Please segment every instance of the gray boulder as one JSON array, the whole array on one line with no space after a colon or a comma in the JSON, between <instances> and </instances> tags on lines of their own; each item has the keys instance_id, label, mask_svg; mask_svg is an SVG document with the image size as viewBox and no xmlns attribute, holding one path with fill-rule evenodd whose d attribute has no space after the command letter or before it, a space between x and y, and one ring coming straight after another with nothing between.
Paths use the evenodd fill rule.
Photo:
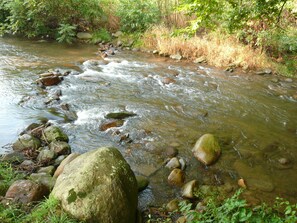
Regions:
<instances>
[{"instance_id":1,"label":"gray boulder","mask_svg":"<svg viewBox=\"0 0 297 223\"><path fill-rule=\"evenodd\" d=\"M206 165L210 165L216 162L218 159L221 153L221 149L217 140L212 134L206 134L199 138L194 147L192 150L193 153L196 158L201 162Z\"/></svg>"},{"instance_id":2,"label":"gray boulder","mask_svg":"<svg viewBox=\"0 0 297 223\"><path fill-rule=\"evenodd\" d=\"M21 135L15 143L13 143L12 148L16 151L21 151L28 148L37 149L41 146L41 144L40 140L28 134L23 134L25 135Z\"/></svg>"},{"instance_id":3,"label":"gray boulder","mask_svg":"<svg viewBox=\"0 0 297 223\"><path fill-rule=\"evenodd\" d=\"M64 171L57 179L52 195L60 201L64 210L77 219L88 222L110 223L114 222L121 223L132 223L136 221L137 195L137 182L134 174L130 167L121 154L116 148L108 148L104 147L86 153L81 155L65 166Z\"/></svg>"},{"instance_id":4,"label":"gray boulder","mask_svg":"<svg viewBox=\"0 0 297 223\"><path fill-rule=\"evenodd\" d=\"M51 142L49 146L50 150L52 150L55 154L59 156L60 155L67 155L71 153L71 149L68 143L67 142L59 141L55 141Z\"/></svg>"}]
</instances>

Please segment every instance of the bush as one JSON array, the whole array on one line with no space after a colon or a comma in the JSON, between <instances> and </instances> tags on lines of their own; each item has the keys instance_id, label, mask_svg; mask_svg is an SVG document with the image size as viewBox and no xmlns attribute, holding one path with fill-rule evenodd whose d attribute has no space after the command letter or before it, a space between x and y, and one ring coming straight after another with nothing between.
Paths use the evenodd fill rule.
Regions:
<instances>
[{"instance_id":1,"label":"bush","mask_svg":"<svg viewBox=\"0 0 297 223\"><path fill-rule=\"evenodd\" d=\"M102 28L98 30L94 32L93 31L92 38L91 42L93 43L97 43L103 41L107 42L111 41L112 38L110 34L106 29Z\"/></svg>"},{"instance_id":2,"label":"bush","mask_svg":"<svg viewBox=\"0 0 297 223\"><path fill-rule=\"evenodd\" d=\"M100 6L100 0L87 0L83 1L75 0L70 1L50 0L45 0L41 1L35 0L3 0L0 4L0 10L1 14L0 19L0 27L5 27L5 31L10 33L26 35L27 37L43 36L55 37L57 32L61 30L61 24L76 25L78 30L94 29L99 26L103 16L103 12Z\"/></svg>"},{"instance_id":3,"label":"bush","mask_svg":"<svg viewBox=\"0 0 297 223\"><path fill-rule=\"evenodd\" d=\"M76 26L73 26L69 24L60 24L60 27L58 29L58 34L57 41L60 42L64 42L70 44L73 42L76 34L75 32L76 28Z\"/></svg>"},{"instance_id":4,"label":"bush","mask_svg":"<svg viewBox=\"0 0 297 223\"><path fill-rule=\"evenodd\" d=\"M156 4L150 1L146 1L124 0L120 0L118 11L117 13L120 18L120 20L121 30L125 32L142 32L146 30L153 24L157 23L160 19L160 13L158 8Z\"/></svg>"}]
</instances>

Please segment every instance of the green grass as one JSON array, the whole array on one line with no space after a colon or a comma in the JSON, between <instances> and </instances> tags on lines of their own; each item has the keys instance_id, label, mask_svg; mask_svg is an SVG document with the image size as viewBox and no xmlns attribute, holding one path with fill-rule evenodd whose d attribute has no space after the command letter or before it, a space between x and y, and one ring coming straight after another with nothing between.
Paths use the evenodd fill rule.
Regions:
<instances>
[{"instance_id":1,"label":"green grass","mask_svg":"<svg viewBox=\"0 0 297 223\"><path fill-rule=\"evenodd\" d=\"M209 222L214 223L226 223L224 222L235 223L241 222L256 223L260 222L263 223L293 223L297 222L297 204L291 204L287 201L277 197L273 206L269 206L264 203L259 206L253 208L248 206L246 200L238 198L243 190L239 190L230 198L225 199L223 202L219 202L213 197L207 199L206 207L203 212L199 212L192 209L192 203L180 202L180 212L187 218L187 222L196 223L205 223Z\"/></svg>"},{"instance_id":2,"label":"green grass","mask_svg":"<svg viewBox=\"0 0 297 223\"><path fill-rule=\"evenodd\" d=\"M18 173L14 170L12 164L5 162L0 162L0 195L3 196L4 196L7 190L12 183L17 180L24 178L24 174Z\"/></svg>"},{"instance_id":3,"label":"green grass","mask_svg":"<svg viewBox=\"0 0 297 223\"><path fill-rule=\"evenodd\" d=\"M36 206L28 213L25 211L25 207L20 206L11 204L5 205L0 203L0 222L3 223L80 223L80 222L70 217L64 212L61 209L59 201L53 197L49 197L49 198L41 202Z\"/></svg>"}]
</instances>

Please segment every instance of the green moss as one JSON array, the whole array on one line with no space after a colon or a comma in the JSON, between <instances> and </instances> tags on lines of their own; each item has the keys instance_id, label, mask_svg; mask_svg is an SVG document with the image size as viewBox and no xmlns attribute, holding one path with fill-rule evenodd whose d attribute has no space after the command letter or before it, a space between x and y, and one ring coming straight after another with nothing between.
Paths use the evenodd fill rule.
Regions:
<instances>
[{"instance_id":1,"label":"green moss","mask_svg":"<svg viewBox=\"0 0 297 223\"><path fill-rule=\"evenodd\" d=\"M77 198L77 195L73 188L69 191L67 199L68 204L75 202Z\"/></svg>"}]
</instances>

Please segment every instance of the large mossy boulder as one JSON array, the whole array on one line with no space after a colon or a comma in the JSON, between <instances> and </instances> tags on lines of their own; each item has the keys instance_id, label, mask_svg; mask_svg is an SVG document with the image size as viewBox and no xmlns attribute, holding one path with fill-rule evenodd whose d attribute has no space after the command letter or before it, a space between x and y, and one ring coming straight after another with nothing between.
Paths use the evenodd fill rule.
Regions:
<instances>
[{"instance_id":1,"label":"large mossy boulder","mask_svg":"<svg viewBox=\"0 0 297 223\"><path fill-rule=\"evenodd\" d=\"M28 134L23 134L25 135L21 135L15 143L13 143L12 148L16 151L21 151L28 148L34 149L38 149L41 145L41 143L39 139L33 136Z\"/></svg>"},{"instance_id":2,"label":"large mossy boulder","mask_svg":"<svg viewBox=\"0 0 297 223\"><path fill-rule=\"evenodd\" d=\"M211 134L206 134L199 138L194 147L192 150L193 153L196 158L201 162L206 165L210 165L216 162L218 159L221 153L221 149L219 144L216 138Z\"/></svg>"},{"instance_id":3,"label":"large mossy boulder","mask_svg":"<svg viewBox=\"0 0 297 223\"><path fill-rule=\"evenodd\" d=\"M137 194L138 188L134 173L119 151L115 148L108 148L104 147L88 152L77 157L73 161L66 165L62 174L58 177L52 193L54 197L61 201L62 208L72 216L79 220L94 223L110 223L114 222L121 223L135 223L137 204Z\"/></svg>"},{"instance_id":4,"label":"large mossy boulder","mask_svg":"<svg viewBox=\"0 0 297 223\"><path fill-rule=\"evenodd\" d=\"M55 126L48 126L44 131L44 133L42 139L50 143L54 141L61 141L68 142L69 140L67 135L59 128Z\"/></svg>"}]
</instances>

